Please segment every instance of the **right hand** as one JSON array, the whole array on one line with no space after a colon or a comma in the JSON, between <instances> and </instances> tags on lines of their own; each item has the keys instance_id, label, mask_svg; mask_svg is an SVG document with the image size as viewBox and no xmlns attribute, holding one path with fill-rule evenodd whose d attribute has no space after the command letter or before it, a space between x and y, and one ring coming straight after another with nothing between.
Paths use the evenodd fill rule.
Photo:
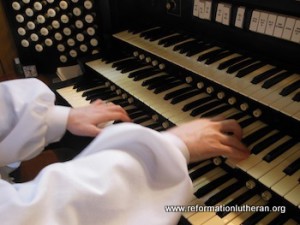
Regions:
<instances>
[{"instance_id":1,"label":"right hand","mask_svg":"<svg viewBox=\"0 0 300 225\"><path fill-rule=\"evenodd\" d=\"M231 159L236 160L240 160L245 159L249 156L250 152L241 141L242 137L242 129L235 120L225 120L217 118L198 119L178 126L170 129L167 131L180 138L186 145L189 151L190 155L190 161L194 162L213 157L220 156L224 156Z\"/></svg>"}]
</instances>

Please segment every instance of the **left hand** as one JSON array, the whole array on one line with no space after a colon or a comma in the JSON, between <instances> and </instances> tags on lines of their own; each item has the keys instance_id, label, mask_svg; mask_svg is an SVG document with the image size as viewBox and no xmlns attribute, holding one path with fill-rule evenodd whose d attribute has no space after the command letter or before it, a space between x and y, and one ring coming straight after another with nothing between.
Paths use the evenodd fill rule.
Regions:
<instances>
[{"instance_id":1,"label":"left hand","mask_svg":"<svg viewBox=\"0 0 300 225\"><path fill-rule=\"evenodd\" d=\"M97 100L87 106L78 108L72 108L70 111L67 123L67 129L73 134L83 136L87 136L94 137L101 132L101 127L98 125L107 123L111 121L118 120L126 122L130 122L131 120L124 109L120 106L112 103L106 103L100 100Z\"/></svg>"}]
</instances>

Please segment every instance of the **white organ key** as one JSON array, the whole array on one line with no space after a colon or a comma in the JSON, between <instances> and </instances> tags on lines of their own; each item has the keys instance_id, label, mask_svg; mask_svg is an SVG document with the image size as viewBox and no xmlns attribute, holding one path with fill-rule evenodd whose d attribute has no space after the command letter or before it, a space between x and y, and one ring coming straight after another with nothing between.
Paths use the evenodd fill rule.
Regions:
<instances>
[{"instance_id":1,"label":"white organ key","mask_svg":"<svg viewBox=\"0 0 300 225\"><path fill-rule=\"evenodd\" d=\"M207 221L215 215L215 213L213 212L200 212L202 213L197 213L189 217L188 220L194 225L202 224ZM234 179L230 179L230 180L217 187L212 191L200 199L204 202L214 195L223 190L223 189L236 182L236 180ZM222 204L222 203L223 202L219 203Z\"/></svg>"},{"instance_id":2,"label":"white organ key","mask_svg":"<svg viewBox=\"0 0 300 225\"><path fill-rule=\"evenodd\" d=\"M299 170L296 172L291 176L287 176L282 179L277 183L271 187L271 189L279 194L279 195L284 196L294 189L294 188L299 187L299 183L298 179L300 178L300 170ZM296 200L299 201L299 194Z\"/></svg>"},{"instance_id":3,"label":"white organ key","mask_svg":"<svg viewBox=\"0 0 300 225\"><path fill-rule=\"evenodd\" d=\"M278 212L271 212L262 219L258 222L257 223L256 225L263 225L268 224L275 218L280 215Z\"/></svg>"},{"instance_id":4,"label":"white organ key","mask_svg":"<svg viewBox=\"0 0 300 225\"><path fill-rule=\"evenodd\" d=\"M226 174L226 172L220 168L218 168L218 167L207 173L202 176L198 177L193 183L194 187L194 192L195 192L200 188L204 186L214 180ZM197 198L194 194L191 202L189 203L190 205L199 204L203 205L205 200L204 198ZM197 213L195 212L186 212L182 214L187 218L191 217L193 215ZM209 195L210 198L214 193L210 194Z\"/></svg>"},{"instance_id":5,"label":"white organ key","mask_svg":"<svg viewBox=\"0 0 300 225\"><path fill-rule=\"evenodd\" d=\"M259 179L260 183L261 182L268 187L270 187L272 186L286 176L287 176L283 171L284 169L296 159L300 156L300 152L299 151L292 154L281 162L278 166L275 167L260 178Z\"/></svg>"},{"instance_id":6,"label":"white organ key","mask_svg":"<svg viewBox=\"0 0 300 225\"><path fill-rule=\"evenodd\" d=\"M205 223L202 225L214 225L218 224L219 225L223 225L227 224L234 219L239 216L242 212L230 212L229 214L222 218L218 217L220 216L215 216ZM252 205L259 201L260 197L259 195L255 195L244 203L243 205Z\"/></svg>"},{"instance_id":7,"label":"white organ key","mask_svg":"<svg viewBox=\"0 0 300 225\"><path fill-rule=\"evenodd\" d=\"M204 186L205 185L209 183L213 180L226 174L226 172L222 169L219 167L217 167L212 170L206 173L202 176L199 177L193 181L194 188L194 192L196 192L199 188Z\"/></svg>"},{"instance_id":8,"label":"white organ key","mask_svg":"<svg viewBox=\"0 0 300 225\"><path fill-rule=\"evenodd\" d=\"M228 223L228 225L239 225L243 223L243 221L244 221L251 216L254 212L244 212L242 213L237 217ZM255 203L251 205L254 206L262 206L266 204L266 202L264 200L260 199L259 200L255 202Z\"/></svg>"},{"instance_id":9,"label":"white organ key","mask_svg":"<svg viewBox=\"0 0 300 225\"><path fill-rule=\"evenodd\" d=\"M254 166L260 162L264 156L266 154L272 150L276 145L277 147L277 142L275 142L275 143L256 155L252 154L250 154L250 156L248 158L237 163L237 166L241 169L245 171L247 171ZM247 147L251 150L253 146L254 146L258 143L276 133L276 131L273 131L261 139L251 145ZM282 144L282 140L280 140L281 142Z\"/></svg>"},{"instance_id":10,"label":"white organ key","mask_svg":"<svg viewBox=\"0 0 300 225\"><path fill-rule=\"evenodd\" d=\"M294 153L299 149L300 143L299 144L294 146L288 150L286 151L278 157L269 163L261 159L259 163L246 172L255 178L258 179L270 170L279 164L279 163L290 155ZM279 145L285 141L286 141L289 139L287 136L278 141L278 143ZM263 152L265 152L264 150Z\"/></svg>"},{"instance_id":11,"label":"white organ key","mask_svg":"<svg viewBox=\"0 0 300 225\"><path fill-rule=\"evenodd\" d=\"M289 104L292 100L293 99L288 99L288 96L284 97L279 94L282 89L292 83L299 79L299 75L298 77L296 73L271 87L267 89L263 88L254 93L253 94L253 98L260 101L262 103L283 112L289 115L293 115L295 113L287 111L287 109L285 109L286 104ZM284 99L283 104L284 105L280 105L280 104L282 100L280 99ZM277 103L275 102L280 101Z\"/></svg>"},{"instance_id":12,"label":"white organ key","mask_svg":"<svg viewBox=\"0 0 300 225\"><path fill-rule=\"evenodd\" d=\"M299 207L300 205L300 186L298 182L298 185L293 189L287 193L284 197L286 199L293 204L294 204L294 205Z\"/></svg>"},{"instance_id":13,"label":"white organ key","mask_svg":"<svg viewBox=\"0 0 300 225\"><path fill-rule=\"evenodd\" d=\"M220 216L216 216L216 212L206 212L210 214L209 216L211 218L202 225L213 225L217 224L219 225L224 224L230 221L236 217L237 215L238 217L238 213L234 214L228 214L226 217L222 218L218 217ZM246 189L248 188L244 187L237 190L237 191L230 195L222 201L217 204L218 205L225 205L231 201L236 198L241 194L242 194L248 190ZM202 214L201 212L200 214ZM219 222L221 223L218 223Z\"/></svg>"},{"instance_id":14,"label":"white organ key","mask_svg":"<svg viewBox=\"0 0 300 225\"><path fill-rule=\"evenodd\" d=\"M260 121L255 121L255 122L248 126L244 128L243 129L243 135L244 137L248 135L248 134L253 132L254 130L258 130L258 129L263 127L266 125Z\"/></svg>"}]
</instances>

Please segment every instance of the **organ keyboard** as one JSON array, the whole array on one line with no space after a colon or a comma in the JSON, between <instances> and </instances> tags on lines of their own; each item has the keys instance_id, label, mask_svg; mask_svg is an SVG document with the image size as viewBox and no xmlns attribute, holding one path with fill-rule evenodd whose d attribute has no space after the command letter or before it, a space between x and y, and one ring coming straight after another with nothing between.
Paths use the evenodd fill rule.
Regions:
<instances>
[{"instance_id":1,"label":"organ keyboard","mask_svg":"<svg viewBox=\"0 0 300 225\"><path fill-rule=\"evenodd\" d=\"M160 23L151 16L149 20L157 22L150 26L146 18L157 9L144 3L147 9L138 14L143 20L142 26L136 23L131 26L122 27L113 34L112 44L118 47L110 54L104 52L84 62L85 76L55 90L73 107L83 106L99 98L123 106L136 123L161 131L196 118L221 115L227 118L236 119L243 129L243 141L251 151L250 158L240 162L233 162L221 157L207 160L189 165L189 173L194 185L194 197L190 205L207 206L264 206L271 207L278 206L277 211L255 211L184 212L179 224L300 224L300 161L299 123L300 117L300 71L295 59L287 56L289 52L300 54L297 25L300 18L296 17L299 8L284 10L277 14L268 10L279 10L275 7L268 8L264 2L259 10L259 3L252 4L242 1L238 4L234 1L189 1L185 2L177 1L167 1L167 9L161 14L168 14L162 17L165 23ZM253 41L259 40L272 53L264 55L254 48L253 52L241 47L246 41L252 47L252 40L229 43L226 32L234 37L235 33L230 30L241 26L245 31L237 31L238 35L245 37L249 34ZM272 24L271 17L279 18L284 17L287 23L282 30L287 30L292 22L290 35L282 31L282 36L278 35L280 25L275 20L274 37L257 37L257 33L269 35L270 30L262 31L266 14L269 19L268 24ZM187 25L188 21L193 28L197 26L207 28L212 24L211 31L219 34L215 27L224 31L224 42L206 33L200 35L195 31L191 32L188 28L183 29L181 25ZM283 56L273 55L274 42L285 47L282 51ZM245 22L241 23L233 18L228 22L230 15L244 15ZM197 16L205 7L211 13ZM190 4L195 8L190 11L184 11ZM266 44L265 38L271 42L271 47ZM185 15L193 12L193 19ZM259 21L255 30L255 18ZM224 13L222 20L218 13Z\"/></svg>"}]
</instances>

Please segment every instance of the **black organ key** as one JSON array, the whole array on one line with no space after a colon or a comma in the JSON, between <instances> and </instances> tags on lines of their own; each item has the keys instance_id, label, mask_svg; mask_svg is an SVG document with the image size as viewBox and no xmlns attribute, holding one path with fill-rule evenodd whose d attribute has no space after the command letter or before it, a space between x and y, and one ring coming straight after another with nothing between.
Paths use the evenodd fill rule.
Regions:
<instances>
[{"instance_id":1,"label":"black organ key","mask_svg":"<svg viewBox=\"0 0 300 225\"><path fill-rule=\"evenodd\" d=\"M252 143L256 142L258 140L262 137L266 135L272 131L273 129L269 126L265 126L254 132L244 138L243 139L243 143L248 146Z\"/></svg>"},{"instance_id":2,"label":"black organ key","mask_svg":"<svg viewBox=\"0 0 300 225\"><path fill-rule=\"evenodd\" d=\"M121 60L116 62L112 64L112 68L118 68L119 66L123 66L127 64L128 63L130 63L136 61L136 59L131 57L129 58L121 59Z\"/></svg>"},{"instance_id":3,"label":"black organ key","mask_svg":"<svg viewBox=\"0 0 300 225\"><path fill-rule=\"evenodd\" d=\"M142 33L141 37L145 37L144 38L149 40L151 41L155 41L159 39L164 37L165 36L172 34L172 31L171 31L167 29L162 28L159 28L155 29L148 31Z\"/></svg>"},{"instance_id":4,"label":"black organ key","mask_svg":"<svg viewBox=\"0 0 300 225\"><path fill-rule=\"evenodd\" d=\"M240 224L243 225L254 225L256 224L270 213L270 212L267 211L263 212L259 212L261 211L257 212L254 213L244 221Z\"/></svg>"},{"instance_id":5,"label":"black organ key","mask_svg":"<svg viewBox=\"0 0 300 225\"><path fill-rule=\"evenodd\" d=\"M185 217L181 216L178 222L179 225L192 225Z\"/></svg>"},{"instance_id":6,"label":"black organ key","mask_svg":"<svg viewBox=\"0 0 300 225\"><path fill-rule=\"evenodd\" d=\"M143 25L142 27L138 27L130 28L128 30L129 33L136 34L141 33L145 31L145 27ZM140 35L141 37L141 34Z\"/></svg>"},{"instance_id":7,"label":"black organ key","mask_svg":"<svg viewBox=\"0 0 300 225\"><path fill-rule=\"evenodd\" d=\"M143 112L139 109L137 108L134 108L126 110L127 114L130 116L133 114L140 112ZM128 102L127 104L129 104Z\"/></svg>"},{"instance_id":8,"label":"black organ key","mask_svg":"<svg viewBox=\"0 0 300 225\"><path fill-rule=\"evenodd\" d=\"M175 80L170 83L169 84L167 83L164 84L159 87L155 88L154 93L157 94L158 94L165 91L177 86L184 84L182 81L178 80Z\"/></svg>"},{"instance_id":9,"label":"black organ key","mask_svg":"<svg viewBox=\"0 0 300 225\"><path fill-rule=\"evenodd\" d=\"M128 78L133 78L139 75L145 74L146 73L150 73L150 74L154 71L153 67L149 67L151 68L146 68L135 71L129 73Z\"/></svg>"},{"instance_id":10,"label":"black organ key","mask_svg":"<svg viewBox=\"0 0 300 225\"><path fill-rule=\"evenodd\" d=\"M112 100L113 103L117 105L119 105L124 108L124 107L128 105L128 101L124 99L119 99L115 100Z\"/></svg>"},{"instance_id":11,"label":"black organ key","mask_svg":"<svg viewBox=\"0 0 300 225\"><path fill-rule=\"evenodd\" d=\"M233 65L234 65L234 64L246 59L248 57L242 56L239 56L232 58L226 61L219 64L218 69L221 70Z\"/></svg>"},{"instance_id":12,"label":"black organ key","mask_svg":"<svg viewBox=\"0 0 300 225\"><path fill-rule=\"evenodd\" d=\"M300 158L297 159L286 167L283 171L285 174L290 175L294 174L294 173L300 169Z\"/></svg>"},{"instance_id":13,"label":"black organ key","mask_svg":"<svg viewBox=\"0 0 300 225\"><path fill-rule=\"evenodd\" d=\"M257 154L259 153L278 140L284 137L285 135L281 132L277 132L276 134L272 135L269 137L258 143L251 149L251 153L253 154Z\"/></svg>"},{"instance_id":14,"label":"black organ key","mask_svg":"<svg viewBox=\"0 0 300 225\"><path fill-rule=\"evenodd\" d=\"M163 28L159 27L155 27L157 28L154 28L141 32L139 36L141 37L148 38L148 36L150 36L156 33Z\"/></svg>"},{"instance_id":15,"label":"black organ key","mask_svg":"<svg viewBox=\"0 0 300 225\"><path fill-rule=\"evenodd\" d=\"M256 61L257 60L252 59L249 59L245 60L241 62L235 64L229 67L226 72L230 74L231 74L238 71L246 66L250 65Z\"/></svg>"},{"instance_id":16,"label":"black organ key","mask_svg":"<svg viewBox=\"0 0 300 225\"><path fill-rule=\"evenodd\" d=\"M195 167L207 161L208 160L202 160L200 161L199 161L191 163L188 164L188 170L190 170Z\"/></svg>"},{"instance_id":17,"label":"black organ key","mask_svg":"<svg viewBox=\"0 0 300 225\"><path fill-rule=\"evenodd\" d=\"M216 194L209 198L205 203L205 205L209 205L210 206L214 205L223 200L230 195L235 192L239 189L243 187L243 183L238 181L237 181Z\"/></svg>"},{"instance_id":18,"label":"black organ key","mask_svg":"<svg viewBox=\"0 0 300 225\"><path fill-rule=\"evenodd\" d=\"M300 102L300 92L299 92L291 99L297 102Z\"/></svg>"},{"instance_id":19,"label":"black organ key","mask_svg":"<svg viewBox=\"0 0 300 225\"><path fill-rule=\"evenodd\" d=\"M128 56L124 56L123 54L111 54L113 55L109 55L102 58L102 59L106 64L113 63L113 62L120 61L128 59ZM132 60L132 57L131 58Z\"/></svg>"},{"instance_id":20,"label":"black organ key","mask_svg":"<svg viewBox=\"0 0 300 225\"><path fill-rule=\"evenodd\" d=\"M189 56L190 57L202 52L212 47L212 45L207 43L203 43L204 42L200 43L197 43L196 46L191 46L191 48L187 51L186 56Z\"/></svg>"},{"instance_id":21,"label":"black organ key","mask_svg":"<svg viewBox=\"0 0 300 225\"><path fill-rule=\"evenodd\" d=\"M100 92L88 95L86 98L86 100L93 100L97 98L101 99L102 100L106 100L113 97L117 97L118 95L115 93L110 91L106 91L101 93Z\"/></svg>"},{"instance_id":22,"label":"black organ key","mask_svg":"<svg viewBox=\"0 0 300 225\"><path fill-rule=\"evenodd\" d=\"M178 81L177 78L170 76L163 78L155 81L150 84L149 85L147 88L149 90L155 90L162 87L167 87L169 84L171 87L171 84ZM165 90L169 90L167 89L169 88L165 89ZM172 87L174 87L173 85Z\"/></svg>"},{"instance_id":23,"label":"black organ key","mask_svg":"<svg viewBox=\"0 0 300 225\"><path fill-rule=\"evenodd\" d=\"M146 126L147 127L158 131L161 130L161 131L165 129L161 126L162 125L156 122L155 122L151 124Z\"/></svg>"},{"instance_id":24,"label":"black organ key","mask_svg":"<svg viewBox=\"0 0 300 225\"><path fill-rule=\"evenodd\" d=\"M190 173L189 175L192 181L199 177L204 175L206 173L210 171L215 168L216 168L216 165L213 163L209 163L211 164L208 164Z\"/></svg>"},{"instance_id":25,"label":"black organ key","mask_svg":"<svg viewBox=\"0 0 300 225\"><path fill-rule=\"evenodd\" d=\"M257 121L257 119L253 117L251 117L249 118L244 120L240 122L239 121L239 125L243 128L244 128L250 125L256 121Z\"/></svg>"},{"instance_id":26,"label":"black organ key","mask_svg":"<svg viewBox=\"0 0 300 225\"><path fill-rule=\"evenodd\" d=\"M136 81L137 81L153 76L159 73L161 73L161 71L153 69L152 70L151 72L150 70L143 73L140 73L136 75L135 76L133 80Z\"/></svg>"},{"instance_id":27,"label":"black organ key","mask_svg":"<svg viewBox=\"0 0 300 225\"><path fill-rule=\"evenodd\" d=\"M245 114L243 112L239 112L235 114L228 117L227 118L227 119L231 119L238 120L245 116Z\"/></svg>"},{"instance_id":28,"label":"black organ key","mask_svg":"<svg viewBox=\"0 0 300 225\"><path fill-rule=\"evenodd\" d=\"M191 46L192 46L199 42L199 40L190 40L192 41L188 41L180 44L175 45L173 48L174 51L178 51L183 54L187 52L187 51L190 47Z\"/></svg>"},{"instance_id":29,"label":"black organ key","mask_svg":"<svg viewBox=\"0 0 300 225\"><path fill-rule=\"evenodd\" d=\"M94 95L100 93L110 92L110 90L106 87L100 87L92 90L86 91L85 90L82 94L82 97L86 97Z\"/></svg>"},{"instance_id":30,"label":"black organ key","mask_svg":"<svg viewBox=\"0 0 300 225\"><path fill-rule=\"evenodd\" d=\"M254 189L247 191L242 194L234 199L225 205L228 206L234 206L238 205L239 206L241 205L251 198L258 193L257 192L255 189ZM230 213L230 211L220 211L215 214L222 218L226 216L226 215Z\"/></svg>"},{"instance_id":31,"label":"black organ key","mask_svg":"<svg viewBox=\"0 0 300 225\"><path fill-rule=\"evenodd\" d=\"M228 51L224 51L226 52L223 52L212 58L207 59L205 62L206 65L209 65L218 61L232 54L232 52Z\"/></svg>"},{"instance_id":32,"label":"black organ key","mask_svg":"<svg viewBox=\"0 0 300 225\"><path fill-rule=\"evenodd\" d=\"M214 100L203 105L193 110L190 114L191 116L195 116L194 117L199 115L210 109L211 109L221 104L221 102L220 101L215 99L216 100Z\"/></svg>"},{"instance_id":33,"label":"black organ key","mask_svg":"<svg viewBox=\"0 0 300 225\"><path fill-rule=\"evenodd\" d=\"M278 74L264 82L262 86L263 88L267 89L271 87L285 79L292 75L293 73L287 71L279 74Z\"/></svg>"},{"instance_id":34,"label":"black organ key","mask_svg":"<svg viewBox=\"0 0 300 225\"><path fill-rule=\"evenodd\" d=\"M176 34L178 35L175 35L161 39L158 43L159 45L163 45L165 47L170 47L170 46L182 41L183 41L189 38L190 37L180 34Z\"/></svg>"},{"instance_id":35,"label":"black organ key","mask_svg":"<svg viewBox=\"0 0 300 225\"><path fill-rule=\"evenodd\" d=\"M209 59L215 57L220 53L224 52L226 50L222 49L217 49L210 51L204 54L199 56L197 60L198 61L203 61L207 59Z\"/></svg>"},{"instance_id":36,"label":"black organ key","mask_svg":"<svg viewBox=\"0 0 300 225\"><path fill-rule=\"evenodd\" d=\"M278 146L273 150L263 157L263 161L264 160L268 162L270 162L272 161L289 149L296 144L297 144L297 140L296 142L295 140L291 138L292 139L290 139L282 144Z\"/></svg>"},{"instance_id":37,"label":"black organ key","mask_svg":"<svg viewBox=\"0 0 300 225\"><path fill-rule=\"evenodd\" d=\"M144 116L136 119L133 119L133 122L139 124L140 124L147 121L151 120L151 118L149 116L145 115Z\"/></svg>"},{"instance_id":38,"label":"black organ key","mask_svg":"<svg viewBox=\"0 0 300 225\"><path fill-rule=\"evenodd\" d=\"M153 85L157 84L158 83L165 81L167 79L173 78L174 80L174 77L168 74L164 73L162 74L157 76L146 80L142 82L142 86Z\"/></svg>"},{"instance_id":39,"label":"black organ key","mask_svg":"<svg viewBox=\"0 0 300 225\"><path fill-rule=\"evenodd\" d=\"M194 96L200 93L199 90L193 90L193 91L183 94L179 96L174 97L171 101L172 104L176 104L185 100L189 99L189 98Z\"/></svg>"},{"instance_id":40,"label":"black organ key","mask_svg":"<svg viewBox=\"0 0 300 225\"><path fill-rule=\"evenodd\" d=\"M241 70L237 73L236 77L241 78L258 69L266 65L266 64L262 62L258 62L258 63L253 64Z\"/></svg>"},{"instance_id":41,"label":"black organ key","mask_svg":"<svg viewBox=\"0 0 300 225\"><path fill-rule=\"evenodd\" d=\"M134 63L130 65L129 65L121 70L121 73L126 73L140 68L145 66L146 65L140 62L135 62L137 63Z\"/></svg>"},{"instance_id":42,"label":"black organ key","mask_svg":"<svg viewBox=\"0 0 300 225\"><path fill-rule=\"evenodd\" d=\"M178 96L190 91L194 90L194 88L192 87L184 87L184 88L171 92L165 95L164 98L165 100L169 100L170 99Z\"/></svg>"},{"instance_id":43,"label":"black organ key","mask_svg":"<svg viewBox=\"0 0 300 225\"><path fill-rule=\"evenodd\" d=\"M197 198L201 198L202 197L216 188L226 182L233 178L231 174L228 173L228 174L223 175L210 182L197 190L194 194Z\"/></svg>"},{"instance_id":44,"label":"black organ key","mask_svg":"<svg viewBox=\"0 0 300 225\"><path fill-rule=\"evenodd\" d=\"M286 223L290 218L290 215L287 213L282 213L280 214L270 222L266 225L282 225Z\"/></svg>"},{"instance_id":45,"label":"black organ key","mask_svg":"<svg viewBox=\"0 0 300 225\"><path fill-rule=\"evenodd\" d=\"M209 117L216 116L232 108L233 107L227 104L222 104L224 105L220 105L220 107L218 107L206 113L202 114L202 117Z\"/></svg>"},{"instance_id":46,"label":"black organ key","mask_svg":"<svg viewBox=\"0 0 300 225\"><path fill-rule=\"evenodd\" d=\"M118 70L122 71L122 70L133 66L140 65L138 61L135 59L134 60L126 62L127 63L123 63L119 64L116 68L115 66L116 70Z\"/></svg>"},{"instance_id":47,"label":"black organ key","mask_svg":"<svg viewBox=\"0 0 300 225\"><path fill-rule=\"evenodd\" d=\"M300 88L300 80L298 80L294 82L289 85L280 91L282 92L278 93L283 96L286 96L290 94Z\"/></svg>"},{"instance_id":48,"label":"black organ key","mask_svg":"<svg viewBox=\"0 0 300 225\"><path fill-rule=\"evenodd\" d=\"M94 79L84 77L73 85L73 89L76 89L77 91L81 91L86 89L94 87L94 83L97 87L100 84L104 84L105 82L105 80L101 78L97 77L98 78L92 78Z\"/></svg>"},{"instance_id":49,"label":"black organ key","mask_svg":"<svg viewBox=\"0 0 300 225\"><path fill-rule=\"evenodd\" d=\"M133 119L134 119L138 118L142 116L145 116L145 112L141 111L136 111L127 115L131 116L129 117Z\"/></svg>"},{"instance_id":50,"label":"black organ key","mask_svg":"<svg viewBox=\"0 0 300 225\"><path fill-rule=\"evenodd\" d=\"M251 83L256 84L257 84L272 76L273 76L281 71L281 69L277 68L274 68L270 69L256 76L252 79Z\"/></svg>"},{"instance_id":51,"label":"black organ key","mask_svg":"<svg viewBox=\"0 0 300 225\"><path fill-rule=\"evenodd\" d=\"M204 97L200 99L194 101L185 105L185 106L181 109L185 112L190 110L201 105L214 99L213 97L209 96L205 97Z\"/></svg>"}]
</instances>

